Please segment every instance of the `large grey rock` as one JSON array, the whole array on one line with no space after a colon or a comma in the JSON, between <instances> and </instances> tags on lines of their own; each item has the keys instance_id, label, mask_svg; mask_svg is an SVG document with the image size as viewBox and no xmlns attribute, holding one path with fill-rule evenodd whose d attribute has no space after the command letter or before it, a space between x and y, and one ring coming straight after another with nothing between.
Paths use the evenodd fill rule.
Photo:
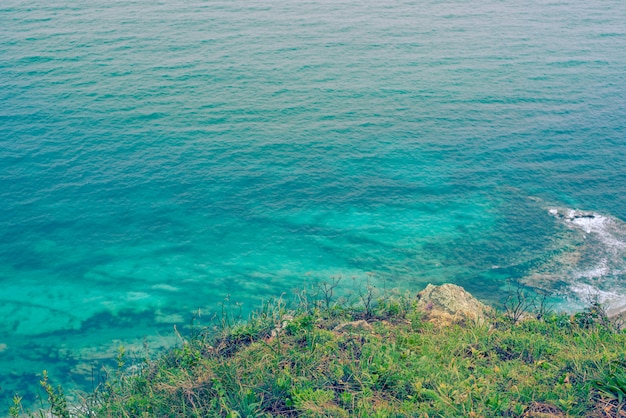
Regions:
<instances>
[{"instance_id":1,"label":"large grey rock","mask_svg":"<svg viewBox=\"0 0 626 418\"><path fill-rule=\"evenodd\" d=\"M445 284L440 286L436 286L429 284L426 288L417 294L417 309L424 313L425 319L439 325L449 325L455 323L483 323L486 319L486 314L492 309L479 301L461 287L453 284Z\"/></svg>"}]
</instances>

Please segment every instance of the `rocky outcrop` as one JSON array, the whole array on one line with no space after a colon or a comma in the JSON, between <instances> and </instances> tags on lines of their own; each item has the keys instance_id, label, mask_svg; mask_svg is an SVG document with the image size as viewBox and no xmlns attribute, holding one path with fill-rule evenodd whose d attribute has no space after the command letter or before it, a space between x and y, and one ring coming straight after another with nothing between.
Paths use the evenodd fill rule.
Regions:
<instances>
[{"instance_id":1,"label":"rocky outcrop","mask_svg":"<svg viewBox=\"0 0 626 418\"><path fill-rule=\"evenodd\" d=\"M424 314L425 319L438 325L449 325L455 323L482 323L486 321L486 316L492 309L479 301L461 287L453 284L445 284L440 286L436 286L429 284L426 288L417 294L417 309Z\"/></svg>"}]
</instances>

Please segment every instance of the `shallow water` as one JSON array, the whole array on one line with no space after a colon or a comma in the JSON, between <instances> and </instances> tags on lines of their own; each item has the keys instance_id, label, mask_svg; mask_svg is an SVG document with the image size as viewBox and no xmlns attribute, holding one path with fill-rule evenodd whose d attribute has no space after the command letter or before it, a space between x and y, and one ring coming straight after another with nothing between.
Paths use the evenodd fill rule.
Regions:
<instances>
[{"instance_id":1,"label":"shallow water","mask_svg":"<svg viewBox=\"0 0 626 418\"><path fill-rule=\"evenodd\" d=\"M507 278L548 291L562 308L579 306L594 293L618 307L625 300L626 188L626 4L621 1L534 0L521 4L498 1L205 1L165 2L92 0L72 2L4 0L0 6L0 314L0 395L7 398L15 391L32 391L43 368L57 381L89 389L93 369L123 344L141 351L144 342L155 349L173 343L173 324L182 330L198 310L209 312L225 299L252 308L265 299L336 276L417 291L431 283L455 282L491 303L502 298ZM596 213L593 226L570 222L549 212L577 209Z\"/></svg>"}]
</instances>

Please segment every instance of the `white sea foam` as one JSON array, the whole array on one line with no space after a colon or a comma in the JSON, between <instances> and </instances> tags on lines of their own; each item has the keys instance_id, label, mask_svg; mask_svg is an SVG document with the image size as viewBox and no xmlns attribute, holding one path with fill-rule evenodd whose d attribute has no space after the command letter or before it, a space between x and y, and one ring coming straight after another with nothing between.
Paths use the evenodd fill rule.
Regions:
<instances>
[{"instance_id":1,"label":"white sea foam","mask_svg":"<svg viewBox=\"0 0 626 418\"><path fill-rule=\"evenodd\" d=\"M580 271L574 271L574 278L586 278L591 279L606 276L612 273L611 269L608 265L608 261L606 258L602 258L597 264L593 266L589 269Z\"/></svg>"},{"instance_id":2,"label":"white sea foam","mask_svg":"<svg viewBox=\"0 0 626 418\"><path fill-rule=\"evenodd\" d=\"M566 281L568 292L584 303L595 299L606 306L610 314L614 315L626 311L626 295L623 291L624 283L624 271L626 271L626 223L616 218L596 213L570 209L550 208L549 213L573 231L579 231L579 234L574 234L570 243L572 249L560 256L570 261L569 265L557 260L553 262L555 266L567 267L565 271L560 272L561 280ZM569 253L574 254L568 258Z\"/></svg>"},{"instance_id":3,"label":"white sea foam","mask_svg":"<svg viewBox=\"0 0 626 418\"><path fill-rule=\"evenodd\" d=\"M579 296L582 300L591 301L597 301L601 303L605 303L623 298L625 296L620 295L616 292L612 291L606 291L585 283L577 283L573 283L573 284L569 286L570 291Z\"/></svg>"},{"instance_id":4,"label":"white sea foam","mask_svg":"<svg viewBox=\"0 0 626 418\"><path fill-rule=\"evenodd\" d=\"M615 291L602 290L590 284L577 282L569 286L569 290L578 297L579 300L586 302L596 301L607 307L606 308L610 317L626 311L626 294Z\"/></svg>"},{"instance_id":5,"label":"white sea foam","mask_svg":"<svg viewBox=\"0 0 626 418\"><path fill-rule=\"evenodd\" d=\"M593 218L581 217L583 218L573 218L568 222L570 222L584 231L588 234L593 232L596 233L602 233L606 228L605 223L606 225L607 218L599 215L593 215L592 214Z\"/></svg>"},{"instance_id":6,"label":"white sea foam","mask_svg":"<svg viewBox=\"0 0 626 418\"><path fill-rule=\"evenodd\" d=\"M626 225L622 222L614 218L606 216L593 212L587 212L578 210L550 208L549 213L562 221L567 225L580 230L588 234L593 234L610 249L622 250L626 249Z\"/></svg>"}]
</instances>

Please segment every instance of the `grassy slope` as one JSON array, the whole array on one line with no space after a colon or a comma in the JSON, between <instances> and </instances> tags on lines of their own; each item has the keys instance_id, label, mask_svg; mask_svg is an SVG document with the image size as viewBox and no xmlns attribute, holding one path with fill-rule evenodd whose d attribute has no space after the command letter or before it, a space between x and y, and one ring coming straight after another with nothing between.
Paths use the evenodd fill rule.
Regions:
<instances>
[{"instance_id":1,"label":"grassy slope","mask_svg":"<svg viewBox=\"0 0 626 418\"><path fill-rule=\"evenodd\" d=\"M409 297L386 298L366 310L332 304L303 305L291 312L279 300L269 303L244 323L196 332L185 342L152 361L146 361L140 372L131 373L120 356L120 367L96 393L90 395L76 414L110 417L127 416L346 416L379 417L594 416L626 416L626 334L611 328L592 309L575 317L551 314L541 320L531 319L514 323L504 315L496 315L485 325L471 324L437 327L423 320ZM51 387L51 411L59 415L67 415L60 396ZM338 325L360 320L352 325L337 329Z\"/></svg>"}]
</instances>

